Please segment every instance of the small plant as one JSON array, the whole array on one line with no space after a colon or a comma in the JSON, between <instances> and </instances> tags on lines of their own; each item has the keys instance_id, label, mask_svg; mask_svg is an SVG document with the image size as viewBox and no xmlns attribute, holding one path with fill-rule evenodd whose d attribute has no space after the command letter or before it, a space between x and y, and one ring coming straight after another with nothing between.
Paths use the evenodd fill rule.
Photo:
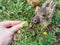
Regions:
<instances>
[{"instance_id":1,"label":"small plant","mask_svg":"<svg viewBox=\"0 0 60 45\"><path fill-rule=\"evenodd\" d=\"M60 28L56 28L55 30L56 34L58 31L60 34Z\"/></svg>"}]
</instances>

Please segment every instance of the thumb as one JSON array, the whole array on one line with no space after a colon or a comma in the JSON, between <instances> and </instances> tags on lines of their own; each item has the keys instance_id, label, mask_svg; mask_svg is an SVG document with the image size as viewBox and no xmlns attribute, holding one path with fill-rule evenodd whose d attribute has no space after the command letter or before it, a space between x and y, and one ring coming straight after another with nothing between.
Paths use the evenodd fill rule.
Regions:
<instances>
[{"instance_id":1,"label":"thumb","mask_svg":"<svg viewBox=\"0 0 60 45\"><path fill-rule=\"evenodd\" d=\"M22 24L19 24L10 28L9 27L9 31L12 33L10 34L13 34L17 31L21 29L22 29L23 25L22 27Z\"/></svg>"}]
</instances>

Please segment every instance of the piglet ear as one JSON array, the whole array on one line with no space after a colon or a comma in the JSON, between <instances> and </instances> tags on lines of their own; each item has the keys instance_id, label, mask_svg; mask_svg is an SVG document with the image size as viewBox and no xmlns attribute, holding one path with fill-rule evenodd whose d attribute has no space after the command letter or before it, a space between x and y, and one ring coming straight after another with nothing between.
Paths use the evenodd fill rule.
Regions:
<instances>
[{"instance_id":1,"label":"piglet ear","mask_svg":"<svg viewBox=\"0 0 60 45\"><path fill-rule=\"evenodd\" d=\"M38 6L37 5L35 12L36 13L41 11L40 7Z\"/></svg>"}]
</instances>

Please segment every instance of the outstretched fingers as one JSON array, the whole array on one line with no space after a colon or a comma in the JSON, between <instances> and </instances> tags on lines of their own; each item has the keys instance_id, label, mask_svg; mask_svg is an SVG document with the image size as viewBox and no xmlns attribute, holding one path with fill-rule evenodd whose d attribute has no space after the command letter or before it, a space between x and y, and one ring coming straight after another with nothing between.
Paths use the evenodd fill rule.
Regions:
<instances>
[{"instance_id":1,"label":"outstretched fingers","mask_svg":"<svg viewBox=\"0 0 60 45\"><path fill-rule=\"evenodd\" d=\"M4 28L9 27L11 26L11 27L21 23L21 21L4 21L0 23L0 27L6 27Z\"/></svg>"}]
</instances>

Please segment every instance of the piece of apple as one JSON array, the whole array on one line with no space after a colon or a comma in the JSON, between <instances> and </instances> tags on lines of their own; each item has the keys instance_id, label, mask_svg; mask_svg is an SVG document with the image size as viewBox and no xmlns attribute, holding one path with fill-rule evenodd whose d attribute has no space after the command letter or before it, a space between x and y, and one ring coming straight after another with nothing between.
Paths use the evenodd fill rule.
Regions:
<instances>
[{"instance_id":1,"label":"piece of apple","mask_svg":"<svg viewBox=\"0 0 60 45\"><path fill-rule=\"evenodd\" d=\"M27 21L23 21L21 24L24 26L22 27L28 27L28 22Z\"/></svg>"}]
</instances>

